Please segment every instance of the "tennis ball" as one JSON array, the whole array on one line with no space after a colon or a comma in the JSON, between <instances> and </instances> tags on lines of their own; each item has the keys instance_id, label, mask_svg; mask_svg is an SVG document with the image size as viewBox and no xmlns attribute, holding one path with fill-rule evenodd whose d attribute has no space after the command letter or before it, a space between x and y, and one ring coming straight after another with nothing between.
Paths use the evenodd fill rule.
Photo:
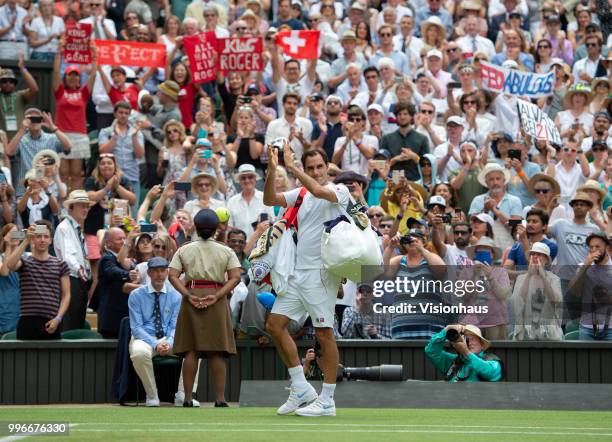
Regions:
<instances>
[{"instance_id":1,"label":"tennis ball","mask_svg":"<svg viewBox=\"0 0 612 442\"><path fill-rule=\"evenodd\" d=\"M220 207L220 208L215 209L215 212L218 217L220 222L224 223L228 221L230 217L230 213L228 209L224 207Z\"/></svg>"}]
</instances>

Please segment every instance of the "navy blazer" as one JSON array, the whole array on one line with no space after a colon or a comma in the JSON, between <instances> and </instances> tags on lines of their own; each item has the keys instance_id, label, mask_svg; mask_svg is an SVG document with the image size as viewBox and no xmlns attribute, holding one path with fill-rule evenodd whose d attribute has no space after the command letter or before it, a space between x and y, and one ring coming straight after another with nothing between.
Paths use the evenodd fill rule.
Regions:
<instances>
[{"instance_id":1,"label":"navy blazer","mask_svg":"<svg viewBox=\"0 0 612 442\"><path fill-rule=\"evenodd\" d=\"M123 293L123 284L129 280L129 272L119 265L116 257L110 252L106 251L100 260L99 265L99 276L97 288L100 297L99 316L99 331L118 335L121 321L125 316L129 316L128 301L128 294Z\"/></svg>"}]
</instances>

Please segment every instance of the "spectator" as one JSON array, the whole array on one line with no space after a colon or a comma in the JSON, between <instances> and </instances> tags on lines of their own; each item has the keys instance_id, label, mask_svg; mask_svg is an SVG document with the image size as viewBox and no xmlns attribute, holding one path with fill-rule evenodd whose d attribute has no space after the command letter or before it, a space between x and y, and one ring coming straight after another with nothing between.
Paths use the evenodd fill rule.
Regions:
<instances>
[{"instance_id":1,"label":"spectator","mask_svg":"<svg viewBox=\"0 0 612 442\"><path fill-rule=\"evenodd\" d=\"M97 48L92 44L92 62L89 77L86 84L81 87L81 70L76 66L68 66L64 71L63 79L60 74L60 67L65 45L61 43L54 59L52 86L56 103L56 125L66 136L70 140L71 146L70 154L64 156L61 166L62 179L66 182L71 190L80 189L83 185L83 160L88 160L91 156L86 117L86 109L93 90L98 65L97 60Z\"/></svg>"},{"instance_id":2,"label":"spectator","mask_svg":"<svg viewBox=\"0 0 612 442\"><path fill-rule=\"evenodd\" d=\"M612 133L609 129L612 116L611 116L606 112L599 112L594 115L593 124L590 137L584 138L581 147L585 154L592 150L592 145L599 141L601 147L605 147L605 153L607 150L608 146L612 146ZM591 164L591 166L597 166L597 164ZM595 151L592 155L596 155Z\"/></svg>"},{"instance_id":3,"label":"spectator","mask_svg":"<svg viewBox=\"0 0 612 442\"><path fill-rule=\"evenodd\" d=\"M522 139L520 139L512 145L513 153L512 158L509 153L510 148L503 153L501 149L498 151L505 167L510 170L510 177L507 189L509 194L517 197L521 200L522 204L533 204L535 201L531 193L528 191L529 181L533 176L540 172L540 167L529 159L527 143ZM521 159L516 158L517 156Z\"/></svg>"},{"instance_id":4,"label":"spectator","mask_svg":"<svg viewBox=\"0 0 612 442\"><path fill-rule=\"evenodd\" d=\"M356 306L349 306L344 310L340 332L343 338L348 339L391 339L391 315L388 313L379 313L374 311L373 294L373 290L371 286L363 284L357 287Z\"/></svg>"},{"instance_id":5,"label":"spectator","mask_svg":"<svg viewBox=\"0 0 612 442\"><path fill-rule=\"evenodd\" d=\"M291 29L296 30L300 30L305 29L304 24L292 17L292 11L291 0L279 0L278 5L278 19L270 24L271 26L277 28L277 29L284 25L288 25ZM323 7L321 7L321 13L323 13Z\"/></svg>"},{"instance_id":6,"label":"spectator","mask_svg":"<svg viewBox=\"0 0 612 442\"><path fill-rule=\"evenodd\" d=\"M399 103L395 106L394 110L399 128L395 132L384 135L382 139L380 148L391 152L392 156L390 160L392 170L403 170L406 177L413 182L420 178L418 171L418 161L423 154L428 153L428 142L426 138L411 127L416 111L413 105L406 103Z\"/></svg>"},{"instance_id":7,"label":"spectator","mask_svg":"<svg viewBox=\"0 0 612 442\"><path fill-rule=\"evenodd\" d=\"M239 97L240 107L234 109L231 120L231 125L233 129L237 126L238 116L238 110L241 108L246 107L250 109L253 115L255 124L255 135L265 135L267 125L276 118L277 114L274 109L263 104L262 100L263 98L260 88L256 84L252 83L247 86L246 93L246 101L243 97Z\"/></svg>"},{"instance_id":8,"label":"spectator","mask_svg":"<svg viewBox=\"0 0 612 442\"><path fill-rule=\"evenodd\" d=\"M51 0L42 0L38 3L41 15L33 19L30 25L29 40L29 47L33 48L30 59L48 62L52 62L55 58L59 43L59 38L64 34L65 28L64 22L61 18L54 14L54 2Z\"/></svg>"},{"instance_id":9,"label":"spectator","mask_svg":"<svg viewBox=\"0 0 612 442\"><path fill-rule=\"evenodd\" d=\"M121 170L128 182L131 189L136 196L136 202L140 197L140 173L138 164L138 160L144 157L144 138L141 131L143 124L139 122L133 126L128 121L131 108L129 104L123 100L114 105L114 115L115 119L111 125L101 130L99 136L99 149L101 154L111 153L114 154L116 164Z\"/></svg>"},{"instance_id":10,"label":"spectator","mask_svg":"<svg viewBox=\"0 0 612 442\"><path fill-rule=\"evenodd\" d=\"M305 118L296 115L300 101L300 96L293 92L288 92L282 98L283 111L280 117L270 122L267 129L265 139L265 144L270 144L275 140L279 138L285 138L289 139L291 147L295 154L299 156L311 147L311 140L313 128L311 121Z\"/></svg>"},{"instance_id":11,"label":"spectator","mask_svg":"<svg viewBox=\"0 0 612 442\"><path fill-rule=\"evenodd\" d=\"M445 318L441 315L424 312L418 308L418 303L433 303L437 305L445 300L438 294L429 290L427 282L443 279L446 272L443 260L436 254L431 252L424 247L426 239L422 232L416 229L411 229L408 234L399 238L393 238L385 250L383 257L384 264L386 268L385 277L405 278L407 280L418 280L423 282L425 289L417 293L395 293L392 305L412 304L417 305L416 314L406 314L398 313L393 315L391 329L393 339L428 339L433 335L440 332L444 328ZM398 246L401 254L393 257L394 251Z\"/></svg>"},{"instance_id":12,"label":"spectator","mask_svg":"<svg viewBox=\"0 0 612 442\"><path fill-rule=\"evenodd\" d=\"M580 192L573 197L569 204L573 211L573 219L561 219L557 220L549 226L549 232L556 241L558 246L558 251L557 262L558 267L557 274L561 278L562 289L564 296L564 304L566 309L565 316L566 318L568 313L570 319L574 319L578 317L580 307L568 297L568 289L570 282L575 275L576 266L581 263L587 258L588 250L586 239L592 233L598 231L597 226L587 221L588 212L593 208L593 202L588 194Z\"/></svg>"},{"instance_id":13,"label":"spectator","mask_svg":"<svg viewBox=\"0 0 612 442\"><path fill-rule=\"evenodd\" d=\"M445 224L441 216L437 215L432 218L432 242L435 248L436 253L442 258L447 266L464 266L472 263L467 254L466 249L469 244L472 230L469 223L460 221L451 225L453 235L454 243L448 244L445 242L446 232Z\"/></svg>"},{"instance_id":14,"label":"spectator","mask_svg":"<svg viewBox=\"0 0 612 442\"><path fill-rule=\"evenodd\" d=\"M130 295L128 301L130 324L132 336L129 347L130 358L146 392L146 407L156 407L160 405L154 373L152 359L155 355L167 356L172 354L176 324L180 306L181 296L167 281L168 269L168 261L161 257L154 257L147 264L150 282L133 291ZM175 405L182 406L184 401L183 383L181 374L178 390L175 396ZM199 406L199 402L195 401L194 406Z\"/></svg>"},{"instance_id":15,"label":"spectator","mask_svg":"<svg viewBox=\"0 0 612 442\"><path fill-rule=\"evenodd\" d=\"M392 60L395 68L395 72L400 75L406 75L411 73L409 62L406 54L398 50L394 49L393 42L394 27L390 25L386 24L378 28L378 36L380 41L380 45L373 56L370 59L370 66L378 67L380 69L379 63L382 59L387 58Z\"/></svg>"},{"instance_id":16,"label":"spectator","mask_svg":"<svg viewBox=\"0 0 612 442\"><path fill-rule=\"evenodd\" d=\"M555 124L559 130L561 137L568 140L576 136L580 136L583 138L589 135L594 120L593 116L589 111L588 106L591 99L591 90L589 86L578 85L571 88L566 94L564 100L564 105L566 110L558 113L555 119Z\"/></svg>"},{"instance_id":17,"label":"spectator","mask_svg":"<svg viewBox=\"0 0 612 442\"><path fill-rule=\"evenodd\" d=\"M506 187L509 181L509 172L505 169L497 164L493 163L488 163L481 171L478 175L478 180L482 186L486 187L489 191L483 194L477 196L472 200L469 211L469 215L486 212L496 220L493 226L495 232L497 244L505 248L513 242L507 227L509 219L520 219L522 215L522 204L519 198L508 193Z\"/></svg>"},{"instance_id":18,"label":"spectator","mask_svg":"<svg viewBox=\"0 0 612 442\"><path fill-rule=\"evenodd\" d=\"M491 63L505 67L504 63L508 61L512 61L516 63L515 69L519 68L519 63L529 71L534 71L534 61L531 55L523 51L522 42L521 37L518 30L512 29L506 29L503 33L504 38L505 50L501 51L491 58ZM508 63L507 67L514 66Z\"/></svg>"},{"instance_id":19,"label":"spectator","mask_svg":"<svg viewBox=\"0 0 612 442\"><path fill-rule=\"evenodd\" d=\"M372 158L378 149L378 139L374 136L364 134L366 118L364 113L358 106L351 106L348 111L348 121L345 126L345 136L338 138L336 142L332 161L340 166L344 170L350 170L362 175L367 174L368 164L368 160Z\"/></svg>"},{"instance_id":20,"label":"spectator","mask_svg":"<svg viewBox=\"0 0 612 442\"><path fill-rule=\"evenodd\" d=\"M244 164L239 167L234 179L240 184L241 192L228 200L227 207L230 212L233 227L237 228L245 232L249 236L253 233L254 229L252 223L260 219L259 214L266 213L270 222L274 217L274 213L271 207L267 207L263 201L263 192L256 189L256 182L260 177L253 166L249 164Z\"/></svg>"},{"instance_id":21,"label":"spectator","mask_svg":"<svg viewBox=\"0 0 612 442\"><path fill-rule=\"evenodd\" d=\"M27 230L25 239L5 258L3 268L11 272L19 272L20 300L20 315L17 327L17 340L41 340L60 339L60 325L70 303L70 290L69 269L65 262L49 254L49 247L51 243L51 233L46 225L38 224L30 226ZM31 246L31 255L25 255L27 246Z\"/></svg>"},{"instance_id":22,"label":"spectator","mask_svg":"<svg viewBox=\"0 0 612 442\"><path fill-rule=\"evenodd\" d=\"M0 221L0 226L4 226L11 223L15 220L15 191L13 187L9 184L5 174L0 172L0 214L1 212Z\"/></svg>"},{"instance_id":23,"label":"spectator","mask_svg":"<svg viewBox=\"0 0 612 442\"><path fill-rule=\"evenodd\" d=\"M33 100L38 93L39 89L37 82L25 66L24 57L21 53L18 58L18 66L27 88L15 91L18 81L12 69L4 69L0 70L0 98L5 105L2 108L2 117L0 120L0 129L6 132L8 137L11 141L21 127L24 118L26 105ZM8 152L8 145L6 155L14 155L14 153ZM23 180L23 174L18 178ZM8 7L6 5L2 8Z\"/></svg>"},{"instance_id":24,"label":"spectator","mask_svg":"<svg viewBox=\"0 0 612 442\"><path fill-rule=\"evenodd\" d=\"M439 89L439 98L446 98L447 94L447 84L451 81L452 77L450 73L442 69L443 67L443 55L441 51L435 48L432 48L426 54L426 58L424 66L424 72L427 77L432 77Z\"/></svg>"},{"instance_id":25,"label":"spectator","mask_svg":"<svg viewBox=\"0 0 612 442\"><path fill-rule=\"evenodd\" d=\"M298 104L304 101L307 96L313 92L316 75L316 60L308 60L306 67L306 75L301 76L301 67L299 61L292 59L288 60L283 63L279 50L279 48L273 39L271 49L271 56L272 78L276 92L277 108L279 112L279 118L285 112L284 105L284 97L289 93L295 94L299 97Z\"/></svg>"},{"instance_id":26,"label":"spectator","mask_svg":"<svg viewBox=\"0 0 612 442\"><path fill-rule=\"evenodd\" d=\"M25 174L24 185L26 190L17 202L17 212L19 213L22 225L27 226L33 225L38 220L45 220L50 221L53 225L57 225L57 215L59 214L60 208L58 201L49 190L50 183L48 179L44 178L40 169L34 169Z\"/></svg>"},{"instance_id":27,"label":"spectator","mask_svg":"<svg viewBox=\"0 0 612 442\"><path fill-rule=\"evenodd\" d=\"M437 162L436 166L438 175L442 181L446 181L449 177L450 173L457 170L461 167L460 154L460 146L470 141L462 142L464 127L464 121L461 117L455 116L451 116L446 121L446 126L447 142L438 144L433 152ZM475 148L477 146L472 142Z\"/></svg>"},{"instance_id":28,"label":"spectator","mask_svg":"<svg viewBox=\"0 0 612 442\"><path fill-rule=\"evenodd\" d=\"M200 172L191 179L191 192L195 194L197 198L186 202L184 210L191 214L192 218L202 209L207 208L214 210L225 205L223 201L216 199L212 197L216 192L218 188L218 180L216 176L206 172ZM172 190L167 186L158 204L165 204L166 197L171 196L167 193Z\"/></svg>"},{"instance_id":29,"label":"spectator","mask_svg":"<svg viewBox=\"0 0 612 442\"><path fill-rule=\"evenodd\" d=\"M465 269L460 275L461 280L483 281L485 287L485 291L476 291L466 294L463 298L463 306L487 306L487 312L468 314L460 319L462 323L475 325L481 328L484 336L493 340L504 340L508 338L508 313L506 301L511 293L510 281L506 270L498 266L493 266L493 263L501 258L501 250L491 238L483 236L473 245L467 246L466 251L468 256L475 264Z\"/></svg>"},{"instance_id":30,"label":"spectator","mask_svg":"<svg viewBox=\"0 0 612 442\"><path fill-rule=\"evenodd\" d=\"M337 87L336 93L342 101L344 105L348 107L352 100L360 93L367 91L367 87L362 77L359 65L355 63L350 63L346 68L346 79Z\"/></svg>"},{"instance_id":31,"label":"spectator","mask_svg":"<svg viewBox=\"0 0 612 442\"><path fill-rule=\"evenodd\" d=\"M245 248L247 241L247 236L245 232L239 229L233 229L227 231L227 244L236 254L243 270L243 273L250 268L250 264L248 258L248 254Z\"/></svg>"},{"instance_id":32,"label":"spectator","mask_svg":"<svg viewBox=\"0 0 612 442\"><path fill-rule=\"evenodd\" d=\"M27 38L29 32L28 28L31 18L26 10L17 4L17 0L7 0L5 4L0 9L0 59L15 59L21 57L28 53Z\"/></svg>"},{"instance_id":33,"label":"spectator","mask_svg":"<svg viewBox=\"0 0 612 442\"><path fill-rule=\"evenodd\" d=\"M84 326L88 301L88 295L92 275L90 263L87 259L88 254L83 229L91 204L87 192L83 190L75 190L70 193L69 197L64 203L64 207L68 209L68 216L57 226L53 242L55 255L66 263L70 271L70 303L63 320L62 331L85 328Z\"/></svg>"},{"instance_id":34,"label":"spectator","mask_svg":"<svg viewBox=\"0 0 612 442\"><path fill-rule=\"evenodd\" d=\"M420 51L425 45L422 39L415 36L414 33L414 17L411 15L398 15L399 21L400 19L399 26L400 33L394 36L393 39L394 49L406 54L409 62L410 72L414 72L418 66L422 64L420 57Z\"/></svg>"},{"instance_id":35,"label":"spectator","mask_svg":"<svg viewBox=\"0 0 612 442\"><path fill-rule=\"evenodd\" d=\"M421 29L421 33L417 32L417 36L423 37L422 23L428 20L432 17L437 17L443 25L445 29L447 37L450 37L453 29L453 20L449 11L443 8L441 0L427 0L427 8L419 9L416 14L416 23L417 29Z\"/></svg>"},{"instance_id":36,"label":"spectator","mask_svg":"<svg viewBox=\"0 0 612 442\"><path fill-rule=\"evenodd\" d=\"M129 315L128 302L128 297L123 291L123 285L130 280L129 271L125 270L118 261L117 256L123 247L127 247L125 231L117 227L111 227L105 234L103 242L104 244L104 252L99 264L99 274L97 288L100 298L100 303L98 311L98 331L106 339L117 339L122 318Z\"/></svg>"},{"instance_id":37,"label":"spectator","mask_svg":"<svg viewBox=\"0 0 612 442\"><path fill-rule=\"evenodd\" d=\"M434 123L434 119L436 114L436 106L431 102L423 100L419 106L419 112L415 117L415 122L416 130L427 137L430 151L434 151L434 148L439 145L444 143L443 141L446 137L446 128Z\"/></svg>"},{"instance_id":38,"label":"spectator","mask_svg":"<svg viewBox=\"0 0 612 442\"><path fill-rule=\"evenodd\" d=\"M340 118L342 110L342 102L340 98L334 95L330 95L324 100L321 94L312 94L310 100L315 99L315 101L321 101L325 103L325 113L320 113L316 121L312 121L313 116L311 114L311 120L313 127L311 148L322 148L331 159L334 153L336 141L343 136L344 126Z\"/></svg>"},{"instance_id":39,"label":"spectator","mask_svg":"<svg viewBox=\"0 0 612 442\"><path fill-rule=\"evenodd\" d=\"M606 220L603 208L604 200L606 197L606 192L596 180L588 180L581 186L576 189L577 193L583 192L588 195L593 203L593 206L589 213L587 220L592 223L598 226L600 230L605 232L607 228L606 224Z\"/></svg>"},{"instance_id":40,"label":"spectator","mask_svg":"<svg viewBox=\"0 0 612 442\"><path fill-rule=\"evenodd\" d=\"M342 52L342 56L333 61L331 65L331 76L328 81L327 85L330 90L334 90L347 79L348 75L347 68L348 70L349 65L356 65L359 71L363 70L366 64L365 57L360 53L356 51L357 38L355 32L351 30L346 30L342 35L340 42L343 50ZM356 77L360 78L361 74Z\"/></svg>"},{"instance_id":41,"label":"spectator","mask_svg":"<svg viewBox=\"0 0 612 442\"><path fill-rule=\"evenodd\" d=\"M489 59L493 58L496 52L492 41L480 35L481 31L480 24L480 18L472 15L464 19L465 35L456 40L463 53L468 56L468 58L474 57L478 51L487 55Z\"/></svg>"},{"instance_id":42,"label":"spectator","mask_svg":"<svg viewBox=\"0 0 612 442\"><path fill-rule=\"evenodd\" d=\"M440 374L444 374L447 381L452 382L468 382L491 381L496 382L501 380L503 373L501 364L498 358L491 354L487 355L486 352L491 344L483 335L480 329L473 325L448 325L440 332L432 336L425 349L426 356L434 365ZM450 335L449 330L455 330L458 336L458 340L449 342L457 354L444 351L444 344Z\"/></svg>"},{"instance_id":43,"label":"spectator","mask_svg":"<svg viewBox=\"0 0 612 442\"><path fill-rule=\"evenodd\" d=\"M34 168L42 171L42 177L48 184L48 192L52 194L56 201L61 204L67 196L67 186L62 181L60 177L60 159L58 154L51 150L43 150L35 155L32 161Z\"/></svg>"},{"instance_id":44,"label":"spectator","mask_svg":"<svg viewBox=\"0 0 612 442\"><path fill-rule=\"evenodd\" d=\"M572 197L578 187L586 181L590 174L589 164L583 151L579 150L578 143L574 141L568 141L562 149L561 158L557 163L557 154L551 151L549 157L549 163L546 174L556 179L560 187L560 194L562 198Z\"/></svg>"},{"instance_id":45,"label":"spectator","mask_svg":"<svg viewBox=\"0 0 612 442\"><path fill-rule=\"evenodd\" d=\"M190 148L184 145L186 138L185 127L180 121L174 120L170 120L163 126L164 136L164 143L158 155L157 172L157 176L162 179L162 184L167 185L173 181L179 181L180 177L187 166L191 155L195 155ZM185 201L184 195L177 195L177 208L183 207Z\"/></svg>"},{"instance_id":46,"label":"spectator","mask_svg":"<svg viewBox=\"0 0 612 442\"><path fill-rule=\"evenodd\" d=\"M20 240L14 236L20 233L17 225L10 223L6 223L0 230L0 291L2 295L0 298L0 337L4 334L15 331L19 320L20 292L19 276L17 272L11 271L4 264L6 258L12 254L15 249L19 247Z\"/></svg>"},{"instance_id":47,"label":"spectator","mask_svg":"<svg viewBox=\"0 0 612 442\"><path fill-rule=\"evenodd\" d=\"M597 340L612 341L612 321L610 304L611 304L610 284L611 278L610 271L612 264L610 239L602 232L595 231L588 236L585 243L588 248L588 254L578 268L576 275L569 284L569 293L581 303L579 340Z\"/></svg>"},{"instance_id":48,"label":"spectator","mask_svg":"<svg viewBox=\"0 0 612 442\"><path fill-rule=\"evenodd\" d=\"M551 223L557 219L566 217L564 209L559 204L560 187L556 180L550 176L542 173L538 173L531 177L529 181L528 188L530 193L535 196L536 201L534 205L524 207L523 212L523 216L525 219L530 210L537 209L544 211L548 216Z\"/></svg>"},{"instance_id":49,"label":"spectator","mask_svg":"<svg viewBox=\"0 0 612 442\"><path fill-rule=\"evenodd\" d=\"M91 0L89 4L91 8L89 15L79 21L81 23L91 24L93 29L92 34L92 38L102 40L117 40L117 32L115 24L111 19L106 18L105 4L100 0Z\"/></svg>"},{"instance_id":50,"label":"spectator","mask_svg":"<svg viewBox=\"0 0 612 442\"><path fill-rule=\"evenodd\" d=\"M511 337L515 340L563 340L563 332L561 328L562 318L562 304L563 300L560 280L558 276L546 269L554 259L547 244L535 241L527 255L529 260L528 272L518 275L512 296L510 300L514 314L515 322Z\"/></svg>"},{"instance_id":51,"label":"spectator","mask_svg":"<svg viewBox=\"0 0 612 442\"><path fill-rule=\"evenodd\" d=\"M469 213L470 205L473 200L476 196L484 192L488 189L481 184L477 177L480 175L481 170L479 154L476 144L472 141L466 141L460 144L460 151L461 167L449 175L450 183L452 187L457 193L461 210L465 213Z\"/></svg>"},{"instance_id":52,"label":"spectator","mask_svg":"<svg viewBox=\"0 0 612 442\"><path fill-rule=\"evenodd\" d=\"M606 68L603 62L603 58L601 54L602 50L602 38L597 35L591 35L586 38L585 43L587 50L587 56L576 61L575 62L572 69L572 73L574 78L574 84L577 85L580 83L586 83L590 84L594 78L602 76L607 76Z\"/></svg>"},{"instance_id":53,"label":"spectator","mask_svg":"<svg viewBox=\"0 0 612 442\"><path fill-rule=\"evenodd\" d=\"M522 270L528 265L529 261L528 257L529 251L534 243L540 243L544 244L548 247L550 262L554 260L557 254L557 246L555 242L548 239L545 235L548 229L549 219L547 213L539 209L531 209L526 215L524 224L517 224L513 231L516 240L509 252L508 256L504 262L504 266L512 268L516 266Z\"/></svg>"},{"instance_id":54,"label":"spectator","mask_svg":"<svg viewBox=\"0 0 612 442\"><path fill-rule=\"evenodd\" d=\"M247 106L241 106L237 111L237 134L228 136L229 149L236 153L237 158L236 167L246 164L254 165L255 169L262 173L264 168L261 162L261 156L264 150L264 145L265 139L263 135L256 133L256 128L255 115L252 108Z\"/></svg>"}]
</instances>

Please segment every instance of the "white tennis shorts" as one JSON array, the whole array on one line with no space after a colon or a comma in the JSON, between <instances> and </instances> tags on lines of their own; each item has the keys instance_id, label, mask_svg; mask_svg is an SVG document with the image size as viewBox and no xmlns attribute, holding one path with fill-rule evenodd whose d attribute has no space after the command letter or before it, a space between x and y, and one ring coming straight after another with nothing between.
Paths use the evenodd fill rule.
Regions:
<instances>
[{"instance_id":1,"label":"white tennis shorts","mask_svg":"<svg viewBox=\"0 0 612 442\"><path fill-rule=\"evenodd\" d=\"M314 327L325 328L333 328L336 300L341 278L331 274L323 269L296 269L289 279L287 292L276 297L271 313L282 315L299 322L307 315L311 317Z\"/></svg>"}]
</instances>

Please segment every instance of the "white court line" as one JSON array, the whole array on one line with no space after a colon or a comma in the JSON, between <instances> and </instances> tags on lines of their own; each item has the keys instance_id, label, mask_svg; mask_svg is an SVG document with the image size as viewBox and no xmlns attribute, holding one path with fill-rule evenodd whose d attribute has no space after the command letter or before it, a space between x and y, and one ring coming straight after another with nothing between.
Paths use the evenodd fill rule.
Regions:
<instances>
[{"instance_id":1,"label":"white court line","mask_svg":"<svg viewBox=\"0 0 612 442\"><path fill-rule=\"evenodd\" d=\"M612 432L608 433L563 432L506 431L484 430L480 431L472 430L443 430L429 429L425 430L413 429L406 429L372 430L364 429L360 430L340 429L319 429L303 429L302 432L323 433L377 433L381 434L396 433L455 434L488 435L519 435L542 436L580 436L605 437L612 436ZM122 432L146 432L149 434L156 432L168 432L172 433L181 432L206 432L223 433L246 432L281 432L292 431L288 429L253 428L231 429L192 428L188 429L156 427L147 426L141 429L133 428L119 430ZM78 433L87 432L107 432L110 430L102 429L87 429L82 427L75 431Z\"/></svg>"},{"instance_id":2,"label":"white court line","mask_svg":"<svg viewBox=\"0 0 612 442\"><path fill-rule=\"evenodd\" d=\"M233 422L231 426L260 426L271 427L275 426L282 427L305 427L309 426L322 427L348 427L389 428L437 428L440 424L370 424L366 423L362 424L352 423L315 423L309 422L299 423L295 422L279 423L239 423ZM612 427L574 427L544 426L525 426L495 425L495 428L501 429L518 430L555 430L560 431L564 430L577 431L612 431ZM193 423L195 422L173 423L164 423L164 427L175 426L220 426L227 425L227 422L215 422ZM107 426L128 425L133 428L133 423L124 422L120 423L110 423L106 422L94 423L91 422L87 423L80 423L81 426ZM462 428L473 429L482 428L489 429L492 425L452 425L453 428Z\"/></svg>"},{"instance_id":3,"label":"white court line","mask_svg":"<svg viewBox=\"0 0 612 442\"><path fill-rule=\"evenodd\" d=\"M21 435L9 436L1 438L0 437L0 442L11 442L25 439L29 437L37 436L42 435L54 435L51 433L42 433L38 432L40 433L32 433ZM80 425L81 424L69 424L69 428L71 429L76 427ZM60 436L60 434L56 434L56 436Z\"/></svg>"}]
</instances>

